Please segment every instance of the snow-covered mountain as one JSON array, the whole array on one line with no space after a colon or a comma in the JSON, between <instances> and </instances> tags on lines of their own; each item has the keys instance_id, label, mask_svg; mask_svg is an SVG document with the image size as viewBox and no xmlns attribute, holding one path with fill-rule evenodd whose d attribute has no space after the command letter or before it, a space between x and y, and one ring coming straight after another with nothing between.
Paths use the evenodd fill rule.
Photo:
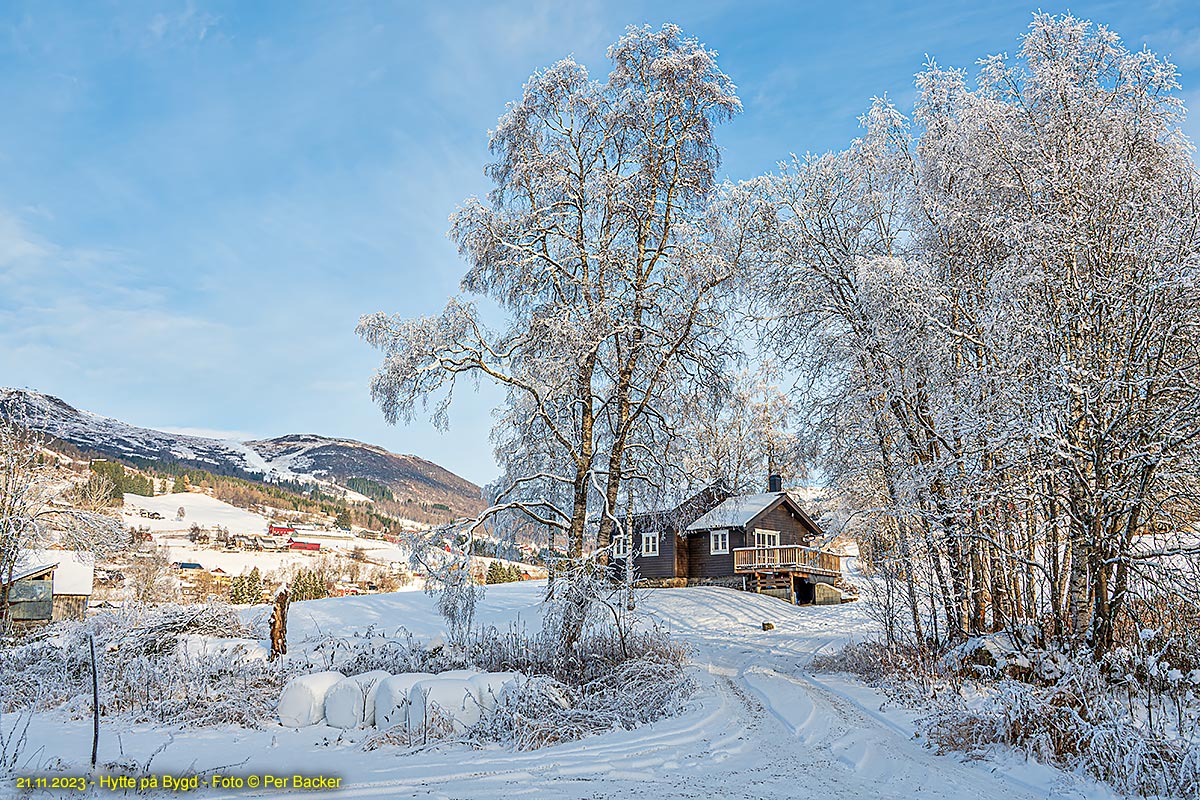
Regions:
<instances>
[{"instance_id":1,"label":"snow-covered mountain","mask_svg":"<svg viewBox=\"0 0 1200 800\"><path fill-rule=\"evenodd\" d=\"M15 420L20 424L88 452L115 458L179 463L221 474L238 476L260 481L339 482L355 477L369 479L392 489L398 497L445 503L458 510L472 510L480 505L480 487L417 455L394 454L380 447L352 440L308 434L292 435L247 442L200 437L148 429L75 408L59 398L29 390L0 388L0 415Z\"/></svg>"}]
</instances>

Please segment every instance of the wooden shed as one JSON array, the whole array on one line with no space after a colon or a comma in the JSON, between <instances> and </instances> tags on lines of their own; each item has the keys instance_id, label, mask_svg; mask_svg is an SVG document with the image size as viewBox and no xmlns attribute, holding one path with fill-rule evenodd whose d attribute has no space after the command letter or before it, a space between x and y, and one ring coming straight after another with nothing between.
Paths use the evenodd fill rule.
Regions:
<instances>
[{"instance_id":1,"label":"wooden shed","mask_svg":"<svg viewBox=\"0 0 1200 800\"><path fill-rule=\"evenodd\" d=\"M90 554L63 550L33 550L23 553L14 572L12 584L9 588L9 613L14 620L27 622L40 621L82 620L85 616L94 583L94 559Z\"/></svg>"}]
</instances>

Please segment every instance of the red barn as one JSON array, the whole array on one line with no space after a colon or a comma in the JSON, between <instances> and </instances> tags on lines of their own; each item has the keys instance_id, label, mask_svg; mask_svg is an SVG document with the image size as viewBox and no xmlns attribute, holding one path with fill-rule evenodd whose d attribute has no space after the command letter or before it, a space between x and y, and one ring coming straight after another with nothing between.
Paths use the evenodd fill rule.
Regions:
<instances>
[{"instance_id":1,"label":"red barn","mask_svg":"<svg viewBox=\"0 0 1200 800\"><path fill-rule=\"evenodd\" d=\"M289 543L290 549L295 550L315 551L319 550L321 546L319 542L314 542L291 540Z\"/></svg>"},{"instance_id":2,"label":"red barn","mask_svg":"<svg viewBox=\"0 0 1200 800\"><path fill-rule=\"evenodd\" d=\"M295 532L294 527L288 526L277 526L268 524L268 534L272 536L292 536Z\"/></svg>"}]
</instances>

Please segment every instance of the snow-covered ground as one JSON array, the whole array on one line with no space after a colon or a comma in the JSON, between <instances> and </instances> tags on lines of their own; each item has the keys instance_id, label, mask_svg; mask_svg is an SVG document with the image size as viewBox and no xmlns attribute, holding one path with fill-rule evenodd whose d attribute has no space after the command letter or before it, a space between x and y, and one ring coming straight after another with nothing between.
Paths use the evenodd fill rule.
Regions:
<instances>
[{"instance_id":1,"label":"snow-covered ground","mask_svg":"<svg viewBox=\"0 0 1200 800\"><path fill-rule=\"evenodd\" d=\"M268 520L263 516L234 506L202 493L188 492L158 495L149 497L126 493L122 513L127 525L146 527L153 533L176 532L186 533L194 523L211 531L217 524L227 529L233 534L267 535ZM138 515L141 510L160 513L164 519L150 519ZM185 512L182 519L177 519L177 513L181 507Z\"/></svg>"},{"instance_id":2,"label":"snow-covered ground","mask_svg":"<svg viewBox=\"0 0 1200 800\"><path fill-rule=\"evenodd\" d=\"M342 776L343 788L327 793L284 794L244 789L207 794L214 797L481 798L518 795L535 798L752 798L773 797L994 799L1021 798L1103 798L1111 795L1093 783L1010 755L980 762L935 755L913 736L915 713L892 706L879 694L848 677L809 673L806 666L814 654L870 633L871 625L858 602L832 607L794 607L770 598L715 587L648 591L645 606L651 616L691 645L699 689L685 713L633 731L621 731L527 753L446 745L415 751L359 748L365 733L318 726L293 731L272 723L266 730L221 729L173 730L160 726L104 724L99 759L143 761L172 735L174 739L150 766L155 774L229 766L226 774L318 774ZM388 631L402 626L422 637L438 637L444 628L429 596L413 592L294 603L289 623L289 637L298 640L317 631L345 635L374 624ZM55 756L73 764L86 764L90 753L90 724L55 713L37 717L30 729L30 749L43 764ZM540 583L489 586L480 609L481 622L506 626L517 619L537 625ZM761 622L772 621L777 629L763 632Z\"/></svg>"},{"instance_id":3,"label":"snow-covered ground","mask_svg":"<svg viewBox=\"0 0 1200 800\"><path fill-rule=\"evenodd\" d=\"M200 563L206 569L220 568L231 575L241 574L257 566L264 573L295 563L305 564L317 557L318 553L305 551L248 551L228 552L217 548L193 544L186 537L194 523L212 532L217 525L227 529L231 534L266 536L269 519L198 492L187 492L146 497L127 493L122 511L124 522L128 526L149 528L156 544L166 547L170 560ZM348 554L356 547L363 548L370 563L386 566L407 563L408 554L405 549L381 540L354 538L324 543L319 553ZM160 513L164 519L150 519L139 515L141 510ZM186 512L181 520L176 518L180 507Z\"/></svg>"}]
</instances>

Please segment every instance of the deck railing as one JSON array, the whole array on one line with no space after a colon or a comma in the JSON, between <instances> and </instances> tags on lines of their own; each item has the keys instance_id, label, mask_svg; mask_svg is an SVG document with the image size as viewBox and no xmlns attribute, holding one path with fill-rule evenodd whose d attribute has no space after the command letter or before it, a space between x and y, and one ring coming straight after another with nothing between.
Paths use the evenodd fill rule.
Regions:
<instances>
[{"instance_id":1,"label":"deck railing","mask_svg":"<svg viewBox=\"0 0 1200 800\"><path fill-rule=\"evenodd\" d=\"M733 552L735 572L773 571L778 570L796 571L837 576L841 574L840 560L841 556L832 552L801 546L785 545L778 546L735 548Z\"/></svg>"}]
</instances>

